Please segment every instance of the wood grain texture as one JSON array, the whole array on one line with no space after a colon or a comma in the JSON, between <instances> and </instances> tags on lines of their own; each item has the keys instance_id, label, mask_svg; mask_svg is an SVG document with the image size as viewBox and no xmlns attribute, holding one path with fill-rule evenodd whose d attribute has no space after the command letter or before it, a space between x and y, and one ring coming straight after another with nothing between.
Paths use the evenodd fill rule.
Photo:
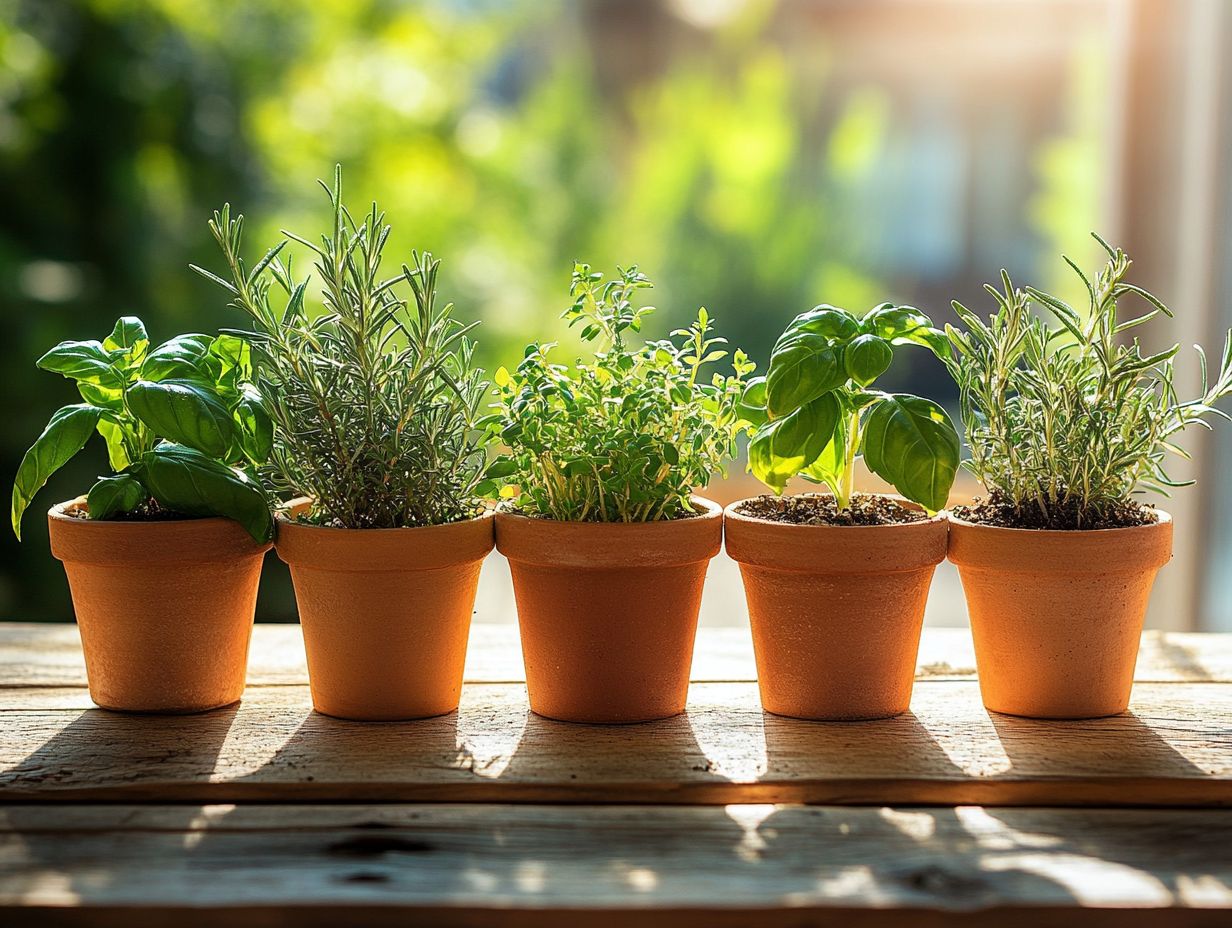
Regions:
<instances>
[{"instance_id":1,"label":"wood grain texture","mask_svg":"<svg viewBox=\"0 0 1232 928\"><path fill-rule=\"evenodd\" d=\"M86 678L78 631L74 624L0 623L0 688L27 686L85 686ZM1232 635L1146 631L1135 676L1139 682L1232 682ZM302 685L308 683L301 630L298 625L257 625L254 630L249 661L248 685ZM472 631L465 675L468 682L516 682L525 680L516 624L477 623ZM748 628L700 628L691 679L704 682L757 679ZM969 630L957 628L925 628L917 665L917 679L975 680L974 654Z\"/></svg>"},{"instance_id":2,"label":"wood grain texture","mask_svg":"<svg viewBox=\"0 0 1232 928\"><path fill-rule=\"evenodd\" d=\"M9 689L0 716L0 800L246 801L355 801L764 803L768 802L1232 806L1232 686L1225 684L1138 684L1131 713L1109 719L1079 722L1041 722L988 714L981 705L976 684L952 680L917 683L912 713L881 722L813 723L779 718L762 712L754 683L694 683L688 713L675 719L632 726L582 726L543 719L528 712L524 687L515 683L467 685L459 713L411 723L354 723L313 713L306 687L254 687L239 706L198 716L131 716L92 709L82 688Z\"/></svg>"},{"instance_id":3,"label":"wood grain texture","mask_svg":"<svg viewBox=\"0 0 1232 928\"><path fill-rule=\"evenodd\" d=\"M1001 927L1051 925L1226 925L1232 901L1232 811L1030 810L805 807L792 805L711 807L379 806L183 806L137 807L26 806L0 809L0 919L6 924L74 924L283 925L428 924L440 926L637 926L994 925Z\"/></svg>"}]
</instances>

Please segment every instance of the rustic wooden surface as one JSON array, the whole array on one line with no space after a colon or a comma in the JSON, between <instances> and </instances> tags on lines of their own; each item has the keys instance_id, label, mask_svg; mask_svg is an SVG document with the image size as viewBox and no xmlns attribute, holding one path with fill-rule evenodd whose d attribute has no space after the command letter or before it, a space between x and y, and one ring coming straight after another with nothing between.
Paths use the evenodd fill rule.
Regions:
<instances>
[{"instance_id":1,"label":"rustic wooden surface","mask_svg":"<svg viewBox=\"0 0 1232 928\"><path fill-rule=\"evenodd\" d=\"M0 686L85 686L86 678L78 631L73 624L0 623ZM1232 636L1149 631L1144 634L1136 675L1138 682L1232 682ZM299 625L258 625L255 629L250 653L248 681L250 685L308 684L301 631ZM693 681L753 681L756 676L748 628L700 628L692 676ZM524 679L516 624L476 624L471 639L465 678L471 682L518 682ZM977 679L970 631L964 628L928 628L924 631L917 667L918 679Z\"/></svg>"},{"instance_id":2,"label":"rustic wooden surface","mask_svg":"<svg viewBox=\"0 0 1232 928\"><path fill-rule=\"evenodd\" d=\"M739 924L774 926L890 924L892 915L906 925L1067 925L1081 906L1083 925L1225 925L1232 900L1232 812L1071 810L863 809L782 805L711 807L493 806L489 805L193 806L22 806L0 809L0 920L7 907L23 905L27 916L90 924L143 924L164 918L177 924L349 925L367 921L396 924L536 926L625 924L682 928Z\"/></svg>"},{"instance_id":3,"label":"rustic wooden surface","mask_svg":"<svg viewBox=\"0 0 1232 928\"><path fill-rule=\"evenodd\" d=\"M1001 928L1074 924L1115 925L1232 925L1232 808L1232 760L1232 636L1147 634L1130 714L1094 722L1038 722L988 714L979 701L968 634L961 630L927 629L911 714L876 723L805 723L767 715L759 708L747 630L702 630L688 713L676 719L628 727L575 726L539 718L528 712L514 626L477 626L459 713L417 723L360 724L331 719L311 711L298 628L259 626L254 637L249 689L241 705L196 717L127 716L91 707L74 626L0 625L0 924L331 926L341 924L726 926L992 925Z\"/></svg>"}]
</instances>

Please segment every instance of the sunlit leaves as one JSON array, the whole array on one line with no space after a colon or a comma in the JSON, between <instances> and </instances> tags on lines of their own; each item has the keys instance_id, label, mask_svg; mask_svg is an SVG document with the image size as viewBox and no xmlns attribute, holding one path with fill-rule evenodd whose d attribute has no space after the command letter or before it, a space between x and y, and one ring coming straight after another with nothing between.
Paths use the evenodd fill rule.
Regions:
<instances>
[{"instance_id":1,"label":"sunlit leaves","mask_svg":"<svg viewBox=\"0 0 1232 928\"><path fill-rule=\"evenodd\" d=\"M944 508L959 465L960 442L949 417L941 407L927 399L903 394L887 395L870 406L864 426L862 445L864 460L871 471L887 480L906 498L916 501L933 512Z\"/></svg>"},{"instance_id":2,"label":"sunlit leaves","mask_svg":"<svg viewBox=\"0 0 1232 928\"><path fill-rule=\"evenodd\" d=\"M778 494L783 492L788 480L798 475L831 488L842 508L850 503L854 462L862 450L871 468L894 484L902 495L934 511L944 507L958 462L958 438L946 414L930 401L903 395L891 396L867 389L891 365L895 345L922 345L945 357L949 353L944 334L933 328L928 317L913 308L882 304L860 319L844 310L826 304L794 318L777 342L763 386L751 384L742 403L756 429L749 450L749 471Z\"/></svg>"},{"instance_id":3,"label":"sunlit leaves","mask_svg":"<svg viewBox=\"0 0 1232 928\"><path fill-rule=\"evenodd\" d=\"M954 353L946 362L959 387L961 415L972 457L966 464L991 494L1016 510L1060 528L1082 528L1129 504L1137 490L1165 491L1175 484L1164 465L1180 430L1220 413L1213 405L1232 390L1232 335L1227 341L1218 371L1208 372L1201 356L1202 384L1199 397L1181 402L1172 383L1175 347L1149 354L1128 333L1168 310L1157 297L1128 282L1129 256L1094 236L1109 256L1106 265L1090 278L1070 261L1090 299L1083 314L1037 288L1017 289L1003 270L1000 289L985 285L996 304L987 318L958 303L953 304L963 326L946 331ZM1119 313L1136 302L1145 310L1125 320Z\"/></svg>"},{"instance_id":4,"label":"sunlit leaves","mask_svg":"<svg viewBox=\"0 0 1232 928\"><path fill-rule=\"evenodd\" d=\"M251 498L251 482L230 464L262 465L269 453L272 426L260 395L250 383L250 349L242 340L229 336L184 335L150 350L146 326L135 316L120 317L105 340L64 342L39 359L39 366L74 380L84 403L61 409L26 455L13 486L13 529L19 534L21 515L51 474L79 451L95 430L103 438L113 476L102 477L90 491L86 505L91 519L108 519L137 511L152 498L166 511L188 515L225 515L236 508L236 500ZM210 480L199 485L190 510L177 507L177 501L160 495L159 487L178 487L173 479L151 484L138 476L168 443L187 447L204 460L212 461ZM243 515L247 525L258 525L253 513L244 508ZM177 499L187 498L177 489ZM195 473L194 467L180 472Z\"/></svg>"},{"instance_id":5,"label":"sunlit leaves","mask_svg":"<svg viewBox=\"0 0 1232 928\"><path fill-rule=\"evenodd\" d=\"M567 368L549 360L550 345L530 345L516 371L498 370L496 378L499 415L491 430L511 449L487 471L490 478L505 482L499 495L525 510L561 520L627 522L674 518L687 511L689 496L735 453L735 441L753 418L765 419L765 383L745 391L744 379L754 368L742 351L731 353L732 374L702 372L729 358L722 339L711 336L709 315L703 308L692 326L674 331L669 339L631 346L629 333L638 331L649 308L633 305L632 296L650 284L634 267L623 269L610 282L584 264L575 266L570 305L563 316L597 347L594 357Z\"/></svg>"},{"instance_id":6,"label":"sunlit leaves","mask_svg":"<svg viewBox=\"0 0 1232 928\"><path fill-rule=\"evenodd\" d=\"M99 409L82 404L63 407L54 414L42 433L24 456L17 473L12 491L11 520L14 533L20 538L20 525L22 516L36 493L43 487L51 476L80 450L93 432L100 415Z\"/></svg>"}]
</instances>

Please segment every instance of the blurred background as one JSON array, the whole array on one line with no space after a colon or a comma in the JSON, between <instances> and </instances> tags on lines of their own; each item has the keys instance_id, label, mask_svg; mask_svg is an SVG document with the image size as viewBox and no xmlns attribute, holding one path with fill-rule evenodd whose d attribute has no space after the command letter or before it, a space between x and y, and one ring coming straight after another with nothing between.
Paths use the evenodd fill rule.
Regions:
<instances>
[{"instance_id":1,"label":"blurred background","mask_svg":"<svg viewBox=\"0 0 1232 928\"><path fill-rule=\"evenodd\" d=\"M287 228L312 238L327 227L327 204L315 182L343 163L348 201L358 210L377 197L394 226L390 255L426 248L443 258L442 289L464 318L479 318L485 364L515 364L527 340L561 340L565 358L575 349L558 323L574 258L604 267L635 262L655 280L656 336L707 305L723 333L764 365L772 342L790 317L822 301L860 311L886 299L918 305L939 324L953 320L950 299L988 308L980 287L1004 266L1016 278L1076 299L1081 291L1059 254L1091 267L1099 256L1087 233L1096 228L1136 259L1137 282L1157 291L1178 312L1151 339L1217 347L1232 320L1228 166L1232 5L1215 0L63 0L0 0L0 363L4 408L0 468L7 480L55 407L76 399L72 385L32 366L39 355L63 338L102 338L121 313L143 316L154 340L242 323L214 288L186 270L189 262L219 266L205 219L226 200L248 215L247 249L254 260ZM1177 516L1177 558L1160 579L1149 624L1169 629L1232 629L1232 429L1190 437L1199 484L1163 504ZM41 509L83 492L107 461L101 440L53 479L29 513L24 544L0 532L0 619L69 620L72 611L61 566L50 558ZM922 352L900 352L890 383L954 405L954 389L939 364ZM703 622L743 624L743 600L735 567L721 559L711 575ZM507 570L495 557L486 569L478 609L481 621L513 621ZM295 613L286 569L270 555L258 618L293 622ZM928 616L931 624L966 623L956 576L942 568ZM722 501L758 492L739 463L709 493ZM1180 377L1187 390L1196 389L1196 363Z\"/></svg>"}]
</instances>

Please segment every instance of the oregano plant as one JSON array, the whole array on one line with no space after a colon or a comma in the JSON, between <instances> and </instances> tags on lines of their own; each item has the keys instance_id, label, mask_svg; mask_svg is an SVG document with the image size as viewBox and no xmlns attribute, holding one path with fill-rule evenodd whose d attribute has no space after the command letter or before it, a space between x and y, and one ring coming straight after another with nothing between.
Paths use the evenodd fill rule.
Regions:
<instances>
[{"instance_id":1,"label":"oregano plant","mask_svg":"<svg viewBox=\"0 0 1232 928\"><path fill-rule=\"evenodd\" d=\"M943 358L949 353L945 334L932 326L930 318L914 308L883 303L862 317L826 304L796 316L776 342L766 376L749 381L742 408L756 426L749 448L749 471L779 495L795 475L830 488L841 511L849 508L854 492L855 461L861 456L871 471L887 480L905 497L935 513L945 507L959 462L959 438L945 410L933 401L913 395L876 391L872 385L889 367L899 346L920 346Z\"/></svg>"},{"instance_id":2,"label":"oregano plant","mask_svg":"<svg viewBox=\"0 0 1232 928\"><path fill-rule=\"evenodd\" d=\"M253 328L235 333L252 347L257 382L273 422L272 452L264 474L278 493L312 498L308 522L346 528L398 528L441 524L471 518L483 510L482 498L496 487L484 482L488 438L482 407L489 386L473 360L474 345L467 336L477 323L465 324L453 317L453 304L441 304L437 291L439 260L417 251L390 277L383 274L384 249L391 230L377 204L356 219L343 203L341 167L336 169L332 185L322 184L331 204L331 227L316 242L289 232L251 268L242 257L243 215L232 216L229 205L214 213L209 226L223 253L226 278L199 267L192 268L227 291L233 306L248 316ZM283 252L290 240L311 251L324 305L319 311L308 305L309 278L297 279Z\"/></svg>"},{"instance_id":3,"label":"oregano plant","mask_svg":"<svg viewBox=\"0 0 1232 928\"><path fill-rule=\"evenodd\" d=\"M972 456L965 464L990 494L980 507L962 513L986 521L1023 528L1080 529L1139 523L1148 517L1133 496L1143 489L1166 495L1169 488L1184 485L1167 475L1167 455L1187 456L1174 440L1190 425L1209 427L1207 417L1230 418L1213 404L1232 393L1232 332L1225 340L1221 362L1211 379L1204 350L1195 345L1202 374L1198 397L1181 401L1174 385L1174 363L1179 344L1155 353L1145 352L1137 336L1138 328L1172 311L1153 294L1127 280L1131 262L1125 252L1094 235L1107 254L1107 264L1092 276L1064 258L1081 280L1088 302L1081 310L1038 288L1017 289L1005 271L1001 275L1002 290L986 285L997 306L987 319L958 302L953 304L964 328L946 327L953 351L946 361L960 389L961 414ZM1126 318L1120 311L1125 300L1141 300L1146 311Z\"/></svg>"},{"instance_id":4,"label":"oregano plant","mask_svg":"<svg viewBox=\"0 0 1232 928\"><path fill-rule=\"evenodd\" d=\"M515 371L499 370L495 376L497 419L493 429L509 450L489 468L489 477L505 481L500 495L511 505L528 514L566 521L645 522L688 516L692 510L690 496L735 454L737 437L749 426L738 408L745 378L755 367L741 350L731 354L732 373L703 375L703 369L730 356L723 338L712 336L712 323L704 307L687 329L676 329L668 339L642 342L637 337L653 307L635 305L635 294L653 285L635 266L624 268L610 281L586 264L576 264L570 290L573 302L562 316L596 349L593 357L568 366L551 362L552 344L531 344Z\"/></svg>"},{"instance_id":5,"label":"oregano plant","mask_svg":"<svg viewBox=\"0 0 1232 928\"><path fill-rule=\"evenodd\" d=\"M257 541L268 541L273 531L269 500L255 476L255 469L265 461L271 446L271 424L252 382L249 347L235 336L182 335L151 349L145 325L136 316L121 317L105 340L63 341L40 358L36 366L74 381L83 402L59 408L21 462L13 487L11 516L14 531L20 539L21 518L38 490L97 433L105 441L112 473L98 479L87 495L87 515L92 519L224 516L238 521Z\"/></svg>"}]
</instances>

